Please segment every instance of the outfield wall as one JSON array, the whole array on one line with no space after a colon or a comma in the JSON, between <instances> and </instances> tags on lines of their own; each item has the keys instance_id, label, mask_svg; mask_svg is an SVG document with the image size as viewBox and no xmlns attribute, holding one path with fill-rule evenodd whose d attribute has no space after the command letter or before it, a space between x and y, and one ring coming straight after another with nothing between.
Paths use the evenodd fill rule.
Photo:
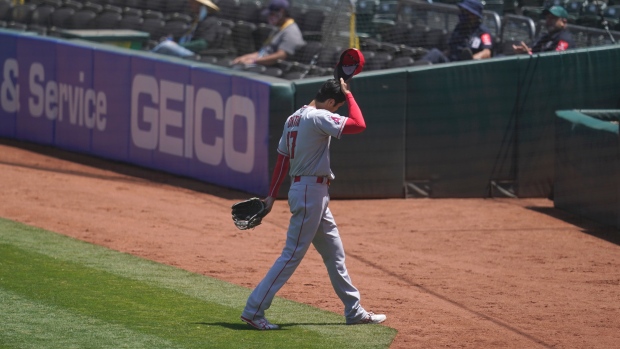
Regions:
<instances>
[{"instance_id":1,"label":"outfield wall","mask_svg":"<svg viewBox=\"0 0 620 349\"><path fill-rule=\"evenodd\" d=\"M513 56L484 61L468 62L363 73L352 79L352 90L367 119L368 129L361 135L344 136L345 140L333 142L333 168L337 178L330 192L335 197L421 197L444 198L499 197L549 197L552 192L554 176L554 123L556 110L577 108L607 109L620 107L620 45L530 56ZM309 100L320 84L321 80L303 80L296 82L296 105Z\"/></svg>"},{"instance_id":2,"label":"outfield wall","mask_svg":"<svg viewBox=\"0 0 620 349\"><path fill-rule=\"evenodd\" d=\"M554 206L558 208L586 218L620 229L620 189L619 185L620 147L619 130L620 110L562 110L556 112L555 122L556 126Z\"/></svg>"},{"instance_id":3,"label":"outfield wall","mask_svg":"<svg viewBox=\"0 0 620 349\"><path fill-rule=\"evenodd\" d=\"M266 195L276 156L275 150L285 118L297 108L311 100L324 78L305 79L292 82L144 52L80 41L70 41L0 30L0 66L2 70L0 96L0 136L43 144L163 171L258 195ZM532 56L515 56L483 61L366 72L353 78L351 88L364 113L369 128L360 135L348 135L332 142L332 168L336 176L331 192L332 198L443 197L546 197L550 195L554 178L554 110L579 108L598 109L617 108L620 95L620 45Z\"/></svg>"},{"instance_id":4,"label":"outfield wall","mask_svg":"<svg viewBox=\"0 0 620 349\"><path fill-rule=\"evenodd\" d=\"M258 80L243 74L196 64L179 59L85 42L76 42L6 31L0 33L0 66L2 70L0 105L0 136L43 144L194 178L218 185L255 193L267 193L270 177L268 151L270 115L286 117L292 109L292 84L286 81Z\"/></svg>"}]
</instances>

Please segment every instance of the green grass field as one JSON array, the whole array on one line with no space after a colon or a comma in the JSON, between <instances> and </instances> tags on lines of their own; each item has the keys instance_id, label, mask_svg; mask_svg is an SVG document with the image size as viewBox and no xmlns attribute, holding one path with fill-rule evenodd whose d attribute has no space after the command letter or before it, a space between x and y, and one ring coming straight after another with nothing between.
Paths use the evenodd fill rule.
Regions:
<instances>
[{"instance_id":1,"label":"green grass field","mask_svg":"<svg viewBox=\"0 0 620 349\"><path fill-rule=\"evenodd\" d=\"M342 316L276 297L268 314L270 320L283 328L277 331L257 331L240 321L239 316L250 290L211 278L76 240L60 235L6 220L0 218L0 311L2 323L0 327L0 348L264 348L388 348L397 333L394 329L380 325L346 326Z\"/></svg>"}]
</instances>

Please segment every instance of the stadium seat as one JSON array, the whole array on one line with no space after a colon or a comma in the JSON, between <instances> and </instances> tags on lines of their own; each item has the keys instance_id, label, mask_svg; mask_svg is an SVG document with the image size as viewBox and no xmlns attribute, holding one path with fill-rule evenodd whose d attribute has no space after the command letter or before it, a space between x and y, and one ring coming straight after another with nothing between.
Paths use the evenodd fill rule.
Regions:
<instances>
[{"instance_id":1,"label":"stadium seat","mask_svg":"<svg viewBox=\"0 0 620 349\"><path fill-rule=\"evenodd\" d=\"M620 26L620 5L611 5L613 6L608 6L605 10L603 14L604 18L606 19L608 23L608 27L611 31L611 29L617 30L620 29L618 26Z\"/></svg>"},{"instance_id":2,"label":"stadium seat","mask_svg":"<svg viewBox=\"0 0 620 349\"><path fill-rule=\"evenodd\" d=\"M142 30L144 20L143 19L141 15L133 15L126 12L125 13L120 20L117 26L121 29L138 30ZM135 10L140 11L142 10L135 9Z\"/></svg>"},{"instance_id":3,"label":"stadium seat","mask_svg":"<svg viewBox=\"0 0 620 349\"><path fill-rule=\"evenodd\" d=\"M497 54L511 55L514 54L512 47L513 44L517 44L521 42L532 43L536 34L536 29L534 21L529 17L517 15L507 14L505 16L504 14L501 35L501 44L495 52Z\"/></svg>"},{"instance_id":4,"label":"stadium seat","mask_svg":"<svg viewBox=\"0 0 620 349\"><path fill-rule=\"evenodd\" d=\"M148 0L125 0L125 6L127 7L145 10L148 9L148 3L147 5Z\"/></svg>"},{"instance_id":5,"label":"stadium seat","mask_svg":"<svg viewBox=\"0 0 620 349\"><path fill-rule=\"evenodd\" d=\"M255 23L253 23L242 21L237 21L232 29L232 35L233 45L239 55L255 52L258 49L255 47L254 34L257 27Z\"/></svg>"},{"instance_id":6,"label":"stadium seat","mask_svg":"<svg viewBox=\"0 0 620 349\"><path fill-rule=\"evenodd\" d=\"M408 40L405 45L413 47L426 47L427 38L426 37L430 29L430 28L423 24L414 25L408 36Z\"/></svg>"},{"instance_id":7,"label":"stadium seat","mask_svg":"<svg viewBox=\"0 0 620 349\"><path fill-rule=\"evenodd\" d=\"M381 1L376 8L374 19L383 19L395 21L397 20L398 1Z\"/></svg>"},{"instance_id":8,"label":"stadium seat","mask_svg":"<svg viewBox=\"0 0 620 349\"><path fill-rule=\"evenodd\" d=\"M150 9L157 12L166 13L167 12L166 1L164 0L146 0L146 4L149 10Z\"/></svg>"},{"instance_id":9,"label":"stadium seat","mask_svg":"<svg viewBox=\"0 0 620 349\"><path fill-rule=\"evenodd\" d=\"M12 8L12 4L11 0L0 0L0 20L3 21L8 24L7 20L9 19Z\"/></svg>"},{"instance_id":10,"label":"stadium seat","mask_svg":"<svg viewBox=\"0 0 620 349\"><path fill-rule=\"evenodd\" d=\"M233 21L243 21L253 23L259 23L260 13L262 9L262 4L258 1L243 1L237 9L234 15Z\"/></svg>"},{"instance_id":11,"label":"stadium seat","mask_svg":"<svg viewBox=\"0 0 620 349\"><path fill-rule=\"evenodd\" d=\"M91 10L81 9L83 10L76 11L71 17L69 21L69 28L74 29L93 29L94 21L97 16L97 14Z\"/></svg>"},{"instance_id":12,"label":"stadium seat","mask_svg":"<svg viewBox=\"0 0 620 349\"><path fill-rule=\"evenodd\" d=\"M387 68L389 63L393 60L393 56L386 52L379 51L374 53L374 55L367 57L365 53L366 64L364 69L370 71L383 69Z\"/></svg>"},{"instance_id":13,"label":"stadium seat","mask_svg":"<svg viewBox=\"0 0 620 349\"><path fill-rule=\"evenodd\" d=\"M184 35L189 31L190 25L186 21L182 20L170 20L165 22L165 24L162 30L167 35L171 35L176 42Z\"/></svg>"},{"instance_id":14,"label":"stadium seat","mask_svg":"<svg viewBox=\"0 0 620 349\"><path fill-rule=\"evenodd\" d=\"M294 55L289 60L297 62L304 64L315 64L324 45L319 41L307 41L305 45L297 49Z\"/></svg>"},{"instance_id":15,"label":"stadium seat","mask_svg":"<svg viewBox=\"0 0 620 349\"><path fill-rule=\"evenodd\" d=\"M221 11L216 12L216 16L235 21L237 11L240 5L239 0L220 0L217 4Z\"/></svg>"},{"instance_id":16,"label":"stadium seat","mask_svg":"<svg viewBox=\"0 0 620 349\"><path fill-rule=\"evenodd\" d=\"M233 56L237 56L237 51L233 45L232 34L232 29L224 26L217 26L211 30L201 31L199 27L195 33L195 38L202 38L206 40L208 44L208 48L200 53L201 55L214 56L220 59L226 57ZM218 65L221 65L218 60Z\"/></svg>"},{"instance_id":17,"label":"stadium seat","mask_svg":"<svg viewBox=\"0 0 620 349\"><path fill-rule=\"evenodd\" d=\"M128 5L126 0L107 0L109 5L110 5L122 8L123 9L130 6Z\"/></svg>"},{"instance_id":18,"label":"stadium seat","mask_svg":"<svg viewBox=\"0 0 620 349\"><path fill-rule=\"evenodd\" d=\"M484 14L483 22L487 27L490 31L493 39L494 40L493 45L497 47L501 45L501 38L502 18L495 12L489 11L485 11Z\"/></svg>"},{"instance_id":19,"label":"stadium seat","mask_svg":"<svg viewBox=\"0 0 620 349\"><path fill-rule=\"evenodd\" d=\"M97 3L91 2L85 2L82 7L82 10L89 10L94 12L97 14L98 14L103 11L103 5Z\"/></svg>"},{"instance_id":20,"label":"stadium seat","mask_svg":"<svg viewBox=\"0 0 620 349\"><path fill-rule=\"evenodd\" d=\"M307 10L307 6L292 4L290 8L289 9L289 14L294 20L296 22L300 29L304 26L305 14Z\"/></svg>"},{"instance_id":21,"label":"stadium seat","mask_svg":"<svg viewBox=\"0 0 620 349\"><path fill-rule=\"evenodd\" d=\"M62 7L55 10L51 15L51 22L53 27L60 28L69 28L71 18L76 11L73 7Z\"/></svg>"},{"instance_id":22,"label":"stadium seat","mask_svg":"<svg viewBox=\"0 0 620 349\"><path fill-rule=\"evenodd\" d=\"M65 0L63 3L62 7L65 8L71 8L75 10L76 12L81 9L82 9L83 5L82 3L74 0Z\"/></svg>"},{"instance_id":23,"label":"stadium seat","mask_svg":"<svg viewBox=\"0 0 620 349\"><path fill-rule=\"evenodd\" d=\"M389 42L382 42L380 47L378 51L380 51L387 52L394 57L396 57L400 55L400 45Z\"/></svg>"},{"instance_id":24,"label":"stadium seat","mask_svg":"<svg viewBox=\"0 0 620 349\"><path fill-rule=\"evenodd\" d=\"M414 27L412 23L405 21L398 21L386 34L385 40L392 43L401 45L405 45L409 44L410 40L410 35L413 31Z\"/></svg>"},{"instance_id":25,"label":"stadium seat","mask_svg":"<svg viewBox=\"0 0 620 349\"><path fill-rule=\"evenodd\" d=\"M103 6L103 12L114 12L118 13L122 15L123 13L124 12L122 7L114 6L116 5L107 4Z\"/></svg>"},{"instance_id":26,"label":"stadium seat","mask_svg":"<svg viewBox=\"0 0 620 349\"><path fill-rule=\"evenodd\" d=\"M393 19L374 18L372 21L374 37L380 41L384 41L385 39L393 29L395 27L396 23Z\"/></svg>"},{"instance_id":27,"label":"stadium seat","mask_svg":"<svg viewBox=\"0 0 620 349\"><path fill-rule=\"evenodd\" d=\"M23 4L17 5L12 8L10 12L9 24L10 26L10 22L21 23L26 25L31 23L32 14L36 8L36 5L27 3ZM19 25L11 29L17 30L21 30Z\"/></svg>"},{"instance_id":28,"label":"stadium seat","mask_svg":"<svg viewBox=\"0 0 620 349\"><path fill-rule=\"evenodd\" d=\"M187 1L171 0L166 0L165 5L165 12L168 13L187 13L189 12L188 3Z\"/></svg>"},{"instance_id":29,"label":"stadium seat","mask_svg":"<svg viewBox=\"0 0 620 349\"><path fill-rule=\"evenodd\" d=\"M176 21L183 22L189 25L193 22L193 18L189 15L184 13L174 12L170 13L164 14L164 20L167 21Z\"/></svg>"},{"instance_id":30,"label":"stadium seat","mask_svg":"<svg viewBox=\"0 0 620 349\"><path fill-rule=\"evenodd\" d=\"M604 12L607 7L607 3L600 1L593 1L588 3L584 6L581 14L577 19L577 24L583 26L593 27L598 28L603 28L602 24L604 17Z\"/></svg>"},{"instance_id":31,"label":"stadium seat","mask_svg":"<svg viewBox=\"0 0 620 349\"><path fill-rule=\"evenodd\" d=\"M321 67L334 68L336 65L342 53L343 49L341 46L325 46L320 49L320 52L316 64Z\"/></svg>"},{"instance_id":32,"label":"stadium seat","mask_svg":"<svg viewBox=\"0 0 620 349\"><path fill-rule=\"evenodd\" d=\"M369 35L373 35L372 19L373 19L376 12L376 8L378 5L378 1L374 0L358 0L356 4L356 28L358 33L365 33Z\"/></svg>"},{"instance_id":33,"label":"stadium seat","mask_svg":"<svg viewBox=\"0 0 620 349\"><path fill-rule=\"evenodd\" d=\"M96 29L117 29L121 20L123 17L121 14L115 11L104 11L95 18L93 22L92 27Z\"/></svg>"},{"instance_id":34,"label":"stadium seat","mask_svg":"<svg viewBox=\"0 0 620 349\"><path fill-rule=\"evenodd\" d=\"M300 27L304 38L307 41L320 41L322 38L322 26L326 16L325 10L317 8L310 8L305 12L303 26Z\"/></svg>"},{"instance_id":35,"label":"stadium seat","mask_svg":"<svg viewBox=\"0 0 620 349\"><path fill-rule=\"evenodd\" d=\"M378 51L381 45L381 42L376 40L377 39L369 38L364 38L360 39L360 49L363 51Z\"/></svg>"},{"instance_id":36,"label":"stadium seat","mask_svg":"<svg viewBox=\"0 0 620 349\"><path fill-rule=\"evenodd\" d=\"M425 34L425 43L421 46L429 49L436 48L442 51L446 49L449 36L448 30L443 29L433 28L428 30Z\"/></svg>"},{"instance_id":37,"label":"stadium seat","mask_svg":"<svg viewBox=\"0 0 620 349\"><path fill-rule=\"evenodd\" d=\"M153 18L144 18L141 29L143 31L149 33L150 39L152 40L159 41L163 36L168 35L164 32L165 22L163 19Z\"/></svg>"},{"instance_id":38,"label":"stadium seat","mask_svg":"<svg viewBox=\"0 0 620 349\"><path fill-rule=\"evenodd\" d=\"M145 19L159 19L164 20L164 16L163 12L149 9L148 9L143 12L142 17Z\"/></svg>"},{"instance_id":39,"label":"stadium seat","mask_svg":"<svg viewBox=\"0 0 620 349\"><path fill-rule=\"evenodd\" d=\"M39 6L33 11L31 19L31 24L34 24L43 26L48 27L52 25L51 18L52 13L56 10L56 7L44 4Z\"/></svg>"},{"instance_id":40,"label":"stadium seat","mask_svg":"<svg viewBox=\"0 0 620 349\"><path fill-rule=\"evenodd\" d=\"M578 21L583 12L586 2L583 0L570 0L566 2L564 6L568 14L568 22L572 24L578 24Z\"/></svg>"},{"instance_id":41,"label":"stadium seat","mask_svg":"<svg viewBox=\"0 0 620 349\"><path fill-rule=\"evenodd\" d=\"M394 59L387 64L387 68L396 68L403 67L412 66L414 62L414 58L407 56L403 57L399 57Z\"/></svg>"}]
</instances>

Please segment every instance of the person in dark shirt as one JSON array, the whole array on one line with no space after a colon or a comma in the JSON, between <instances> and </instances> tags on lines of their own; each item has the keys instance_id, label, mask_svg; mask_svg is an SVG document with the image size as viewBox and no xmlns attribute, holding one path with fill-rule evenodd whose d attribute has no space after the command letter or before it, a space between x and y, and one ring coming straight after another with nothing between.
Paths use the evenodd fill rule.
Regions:
<instances>
[{"instance_id":1,"label":"person in dark shirt","mask_svg":"<svg viewBox=\"0 0 620 349\"><path fill-rule=\"evenodd\" d=\"M460 8L459 22L455 27L451 35L448 45L448 52L443 52L436 48L431 49L426 55L421 58L434 64L455 61L470 60L472 59L477 60L491 58L493 45L493 40L489 30L482 22L483 18L483 4L478 0L464 0L456 5Z\"/></svg>"},{"instance_id":2,"label":"person in dark shirt","mask_svg":"<svg viewBox=\"0 0 620 349\"><path fill-rule=\"evenodd\" d=\"M543 11L543 15L545 16L545 27L547 32L537 39L534 43L531 48L523 42L518 45L513 45L513 49L515 53L526 53L530 54L544 52L560 52L569 49L575 48L575 44L571 35L567 28L567 24L568 12L562 7L557 5Z\"/></svg>"}]
</instances>

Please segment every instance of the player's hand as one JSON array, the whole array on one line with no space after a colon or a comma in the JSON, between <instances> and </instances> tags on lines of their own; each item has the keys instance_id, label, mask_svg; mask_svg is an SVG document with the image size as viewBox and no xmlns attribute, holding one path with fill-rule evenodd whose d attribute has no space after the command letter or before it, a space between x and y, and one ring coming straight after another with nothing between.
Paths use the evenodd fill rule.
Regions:
<instances>
[{"instance_id":1,"label":"player's hand","mask_svg":"<svg viewBox=\"0 0 620 349\"><path fill-rule=\"evenodd\" d=\"M341 89L344 94L348 94L351 93L349 89L348 85L344 80L343 78L340 78Z\"/></svg>"}]
</instances>

